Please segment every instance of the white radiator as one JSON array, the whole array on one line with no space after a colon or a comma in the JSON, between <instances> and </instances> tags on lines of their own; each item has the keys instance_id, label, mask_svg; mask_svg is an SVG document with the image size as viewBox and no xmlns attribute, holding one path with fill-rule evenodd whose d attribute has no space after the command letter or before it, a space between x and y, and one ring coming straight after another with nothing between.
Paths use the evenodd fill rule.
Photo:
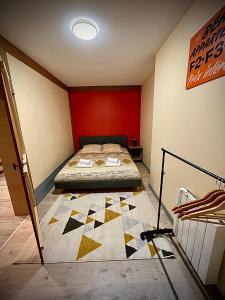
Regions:
<instances>
[{"instance_id":1,"label":"white radiator","mask_svg":"<svg viewBox=\"0 0 225 300\"><path fill-rule=\"evenodd\" d=\"M225 226L194 221L187 220L183 221L177 218L177 215L174 215L174 232L177 237L179 243L183 249L192 265L204 284L216 284L224 252L225 246ZM184 188L180 188L177 199L177 205L183 204L190 201L197 199L192 193Z\"/></svg>"}]
</instances>

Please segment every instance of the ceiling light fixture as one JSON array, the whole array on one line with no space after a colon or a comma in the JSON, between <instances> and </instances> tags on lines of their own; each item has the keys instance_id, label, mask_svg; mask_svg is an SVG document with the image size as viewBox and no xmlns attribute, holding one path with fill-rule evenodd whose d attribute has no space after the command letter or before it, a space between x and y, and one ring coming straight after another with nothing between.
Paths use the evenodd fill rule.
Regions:
<instances>
[{"instance_id":1,"label":"ceiling light fixture","mask_svg":"<svg viewBox=\"0 0 225 300\"><path fill-rule=\"evenodd\" d=\"M88 19L81 18L74 21L73 22L72 27L72 31L75 36L80 39L86 40L90 40L94 39L97 35L98 31L98 27L96 23L96 22L93 21Z\"/></svg>"}]
</instances>

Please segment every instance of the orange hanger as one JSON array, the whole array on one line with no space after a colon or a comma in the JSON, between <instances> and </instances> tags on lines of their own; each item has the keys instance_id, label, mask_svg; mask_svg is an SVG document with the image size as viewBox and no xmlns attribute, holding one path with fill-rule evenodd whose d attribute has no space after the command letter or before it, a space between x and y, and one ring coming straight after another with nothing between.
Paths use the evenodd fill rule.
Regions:
<instances>
[{"instance_id":1,"label":"orange hanger","mask_svg":"<svg viewBox=\"0 0 225 300\"><path fill-rule=\"evenodd\" d=\"M225 192L221 193L215 193L208 198L207 200L201 201L200 205L197 206L195 203L195 205L190 208L192 208L196 207L196 206L200 208L194 209L190 209L186 208L186 210L179 213L178 218L180 218L185 215L189 215L188 214L200 211L207 209L212 208L218 205L225 200Z\"/></svg>"},{"instance_id":2,"label":"orange hanger","mask_svg":"<svg viewBox=\"0 0 225 300\"><path fill-rule=\"evenodd\" d=\"M222 195L217 198L221 198L220 197L223 199L217 206L213 206L213 207L207 209L203 209L200 211L191 213L186 215L182 217L181 216L181 220L186 220L198 217L204 216L209 217L209 214L222 211L223 210L225 210L225 195ZM215 213L214 215L216 215ZM220 213L219 215L221 215Z\"/></svg>"},{"instance_id":3,"label":"orange hanger","mask_svg":"<svg viewBox=\"0 0 225 300\"><path fill-rule=\"evenodd\" d=\"M207 205L205 204L210 203L219 196L223 194L225 194L225 191L221 190L217 190L216 192L210 194L207 198L205 197L194 202L188 202L190 203L186 206L178 210L177 209L175 213L182 213L186 211L192 209L190 208L198 207L203 205Z\"/></svg>"},{"instance_id":4,"label":"orange hanger","mask_svg":"<svg viewBox=\"0 0 225 300\"><path fill-rule=\"evenodd\" d=\"M172 211L174 211L174 213L180 213L181 211L181 209L183 209L195 204L199 205L200 202L206 200L215 193L220 192L225 192L222 190L217 190L219 189L215 190L214 190L206 194L203 198L188 202L189 203L182 204L173 208Z\"/></svg>"}]
</instances>

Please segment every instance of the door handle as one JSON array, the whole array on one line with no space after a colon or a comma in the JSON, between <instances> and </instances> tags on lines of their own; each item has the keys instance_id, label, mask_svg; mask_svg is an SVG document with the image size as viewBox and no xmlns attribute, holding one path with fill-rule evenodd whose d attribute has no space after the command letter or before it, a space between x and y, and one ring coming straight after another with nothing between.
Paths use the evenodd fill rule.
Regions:
<instances>
[{"instance_id":1,"label":"door handle","mask_svg":"<svg viewBox=\"0 0 225 300\"><path fill-rule=\"evenodd\" d=\"M23 173L27 173L27 163L25 155L23 158L23 161L21 162L23 170ZM17 167L19 171L20 170L20 166L15 163L13 163L13 169L16 170L17 170Z\"/></svg>"},{"instance_id":2,"label":"door handle","mask_svg":"<svg viewBox=\"0 0 225 300\"><path fill-rule=\"evenodd\" d=\"M22 167L22 171L23 173L27 173L28 172L27 157L25 153L23 153L23 156L21 162ZM17 170L17 167L20 171L20 166L15 163L13 163L13 166L14 170Z\"/></svg>"}]
</instances>

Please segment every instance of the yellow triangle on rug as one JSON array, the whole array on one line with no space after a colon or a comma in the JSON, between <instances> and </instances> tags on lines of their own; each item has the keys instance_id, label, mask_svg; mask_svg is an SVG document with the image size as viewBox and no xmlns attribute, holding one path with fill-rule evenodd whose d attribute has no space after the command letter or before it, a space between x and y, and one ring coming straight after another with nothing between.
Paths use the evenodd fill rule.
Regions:
<instances>
[{"instance_id":1,"label":"yellow triangle on rug","mask_svg":"<svg viewBox=\"0 0 225 300\"><path fill-rule=\"evenodd\" d=\"M80 213L75 210L72 210L71 215L69 216L74 216L75 215Z\"/></svg>"},{"instance_id":2,"label":"yellow triangle on rug","mask_svg":"<svg viewBox=\"0 0 225 300\"><path fill-rule=\"evenodd\" d=\"M124 236L125 244L126 244L130 241L134 239L134 237L129 234L125 233L124 232Z\"/></svg>"},{"instance_id":3,"label":"yellow triangle on rug","mask_svg":"<svg viewBox=\"0 0 225 300\"><path fill-rule=\"evenodd\" d=\"M105 197L105 201L107 202L113 199L109 197Z\"/></svg>"},{"instance_id":4,"label":"yellow triangle on rug","mask_svg":"<svg viewBox=\"0 0 225 300\"><path fill-rule=\"evenodd\" d=\"M87 224L93 222L91 221L96 221L94 219L89 216L87 216L86 223Z\"/></svg>"},{"instance_id":5,"label":"yellow triangle on rug","mask_svg":"<svg viewBox=\"0 0 225 300\"><path fill-rule=\"evenodd\" d=\"M89 253L93 251L99 247L103 245L90 238L84 235L83 235L81 240L80 245L77 256L76 260L77 260L83 257Z\"/></svg>"},{"instance_id":6,"label":"yellow triangle on rug","mask_svg":"<svg viewBox=\"0 0 225 300\"><path fill-rule=\"evenodd\" d=\"M58 220L54 217L52 217L48 224L52 224L58 222Z\"/></svg>"},{"instance_id":7,"label":"yellow triangle on rug","mask_svg":"<svg viewBox=\"0 0 225 300\"><path fill-rule=\"evenodd\" d=\"M157 254L155 247L153 245L149 244L148 243L149 250L152 257L155 256L156 252ZM161 249L157 248L157 252L158 251Z\"/></svg>"},{"instance_id":8,"label":"yellow triangle on rug","mask_svg":"<svg viewBox=\"0 0 225 300\"><path fill-rule=\"evenodd\" d=\"M105 223L114 219L122 215L118 213L107 209L105 209L105 221L104 221Z\"/></svg>"}]
</instances>

